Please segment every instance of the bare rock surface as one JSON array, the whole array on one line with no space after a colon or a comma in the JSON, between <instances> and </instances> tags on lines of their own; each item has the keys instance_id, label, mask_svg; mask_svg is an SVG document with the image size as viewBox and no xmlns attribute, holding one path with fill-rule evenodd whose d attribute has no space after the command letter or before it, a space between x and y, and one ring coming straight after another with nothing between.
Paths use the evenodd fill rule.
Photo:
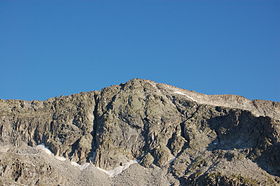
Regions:
<instances>
[{"instance_id":1,"label":"bare rock surface","mask_svg":"<svg viewBox=\"0 0 280 186\"><path fill-rule=\"evenodd\" d=\"M0 185L169 185L280 185L280 103L270 101L256 100L252 101L240 96L230 95L206 95L147 80L133 79L126 83L105 88L100 91L88 92L54 98L42 101L0 100Z\"/></svg>"}]
</instances>

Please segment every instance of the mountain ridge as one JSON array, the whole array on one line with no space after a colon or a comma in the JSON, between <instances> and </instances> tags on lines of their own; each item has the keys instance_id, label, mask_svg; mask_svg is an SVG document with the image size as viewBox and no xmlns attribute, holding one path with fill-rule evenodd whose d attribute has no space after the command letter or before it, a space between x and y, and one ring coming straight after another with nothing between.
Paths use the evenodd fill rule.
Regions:
<instances>
[{"instance_id":1,"label":"mountain ridge","mask_svg":"<svg viewBox=\"0 0 280 186\"><path fill-rule=\"evenodd\" d=\"M280 119L280 102L268 100L254 99L249 99L245 97L239 95L229 94L218 94L210 95L201 93L194 91L176 87L174 86L163 83L157 83L153 81L139 78L135 78L130 80L125 83L122 83L118 85L112 85L108 87L122 86L129 82L138 81L150 82L153 86L158 87L156 86L167 88L172 91L168 92L171 93L174 89L173 93L176 93L190 97L191 96L192 100L197 102L201 104L206 104L216 106L222 106L231 108L235 108L247 110L253 112L258 116L266 116L266 110L262 107L269 107L270 111L268 112L273 112L273 115L268 116L273 117ZM87 91L73 94L60 96L56 97L52 97L45 100L33 100L11 99L0 99L0 101L18 101L31 102L29 103L36 102L41 102L50 101L57 98L61 98L71 96L96 92L100 92L107 87L106 87L99 90ZM194 100L192 97L198 97L200 101ZM223 102L227 102L229 99L229 103L223 104ZM212 100L210 102L204 100ZM242 106L244 103L248 105Z\"/></svg>"},{"instance_id":2,"label":"mountain ridge","mask_svg":"<svg viewBox=\"0 0 280 186\"><path fill-rule=\"evenodd\" d=\"M278 185L280 170L279 148L280 120L279 122L280 102L257 100L252 101L240 96L206 95L155 82L148 80L134 79L123 84L110 86L98 91L94 91L52 98L42 101L0 100L0 143L8 148L0 154L0 166L7 168L0 173L7 183L23 183L27 181L21 176L28 168L29 164L20 166L21 161L9 160L17 155L15 149L35 148L42 143L55 155L80 164L88 163L106 170L110 170L134 160L138 160L139 164L133 165L123 173L111 179L108 185L116 183L136 183L144 179L145 170L154 172L160 175L160 180L156 175L149 178L144 185L150 185L154 182L169 185L215 185L219 184L246 185L263 184ZM58 165L50 164L53 171L46 172L57 175L63 181L62 185L74 183L67 175L62 175L56 172ZM41 184L50 182L45 175L35 171L32 180ZM82 185L97 185L98 179L93 180L85 175L84 180L80 180ZM4 163L13 161L20 169ZM19 177L13 175L13 171L22 173ZM230 171L235 165L238 170ZM133 175L142 173L138 178ZM131 181L129 174L136 180ZM132 174L134 169L139 170ZM246 167L247 172L241 167ZM225 165L228 169L222 169ZM88 179L92 182L84 182ZM5 155L11 154L10 158Z\"/></svg>"}]
</instances>

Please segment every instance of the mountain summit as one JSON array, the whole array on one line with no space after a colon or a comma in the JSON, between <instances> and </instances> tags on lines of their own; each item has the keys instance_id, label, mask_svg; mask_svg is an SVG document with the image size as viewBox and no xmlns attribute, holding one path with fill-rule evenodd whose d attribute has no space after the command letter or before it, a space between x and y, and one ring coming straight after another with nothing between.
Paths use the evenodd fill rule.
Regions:
<instances>
[{"instance_id":1,"label":"mountain summit","mask_svg":"<svg viewBox=\"0 0 280 186\"><path fill-rule=\"evenodd\" d=\"M0 185L202 185L280 185L280 102L257 100L252 101L240 96L230 95L207 95L147 80L133 79L126 83L105 88L100 91L86 92L72 95L53 98L43 101L0 100Z\"/></svg>"}]
</instances>

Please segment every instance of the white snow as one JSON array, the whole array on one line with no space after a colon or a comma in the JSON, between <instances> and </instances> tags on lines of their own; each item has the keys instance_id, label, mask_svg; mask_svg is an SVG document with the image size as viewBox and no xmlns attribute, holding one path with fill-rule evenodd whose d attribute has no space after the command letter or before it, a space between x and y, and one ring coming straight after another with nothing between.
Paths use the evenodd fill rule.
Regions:
<instances>
[{"instance_id":1,"label":"white snow","mask_svg":"<svg viewBox=\"0 0 280 186\"><path fill-rule=\"evenodd\" d=\"M182 95L187 95L179 91L174 91L174 93Z\"/></svg>"},{"instance_id":2,"label":"white snow","mask_svg":"<svg viewBox=\"0 0 280 186\"><path fill-rule=\"evenodd\" d=\"M90 164L91 163L85 163L81 165L80 166L80 170L83 170L87 168Z\"/></svg>"},{"instance_id":3,"label":"white snow","mask_svg":"<svg viewBox=\"0 0 280 186\"><path fill-rule=\"evenodd\" d=\"M176 158L177 157L173 156L169 159L169 163L171 164Z\"/></svg>"},{"instance_id":4,"label":"white snow","mask_svg":"<svg viewBox=\"0 0 280 186\"><path fill-rule=\"evenodd\" d=\"M113 177L121 173L128 168L133 164L138 163L138 161L136 160L131 160L125 163L124 164L124 165L113 168L115 169L109 170L105 170L101 168L97 167L96 168L101 171L105 173L111 177ZM41 150L47 154L51 156L60 161L66 161L66 158L60 156L56 156L43 144L41 144L36 147L40 150ZM91 163L85 163L81 165L76 162L72 161L71 160L71 165L77 167L81 170L83 170L87 168Z\"/></svg>"},{"instance_id":5,"label":"white snow","mask_svg":"<svg viewBox=\"0 0 280 186\"><path fill-rule=\"evenodd\" d=\"M47 147L46 148L44 144L41 144L37 146L38 149L43 151L49 155L52 156L54 155Z\"/></svg>"},{"instance_id":6,"label":"white snow","mask_svg":"<svg viewBox=\"0 0 280 186\"><path fill-rule=\"evenodd\" d=\"M71 165L78 167L82 166L81 165L75 162L71 161Z\"/></svg>"},{"instance_id":7,"label":"white snow","mask_svg":"<svg viewBox=\"0 0 280 186\"><path fill-rule=\"evenodd\" d=\"M122 166L119 166L111 170L106 170L99 167L94 167L101 171L105 173L110 177L113 177L121 173L125 170L130 167L130 165L137 163L138 163L137 160L130 160L130 161L126 163ZM71 166L72 165L79 168L81 170L83 170L87 168L91 163L86 163L82 165L79 164L75 162L71 162Z\"/></svg>"},{"instance_id":8,"label":"white snow","mask_svg":"<svg viewBox=\"0 0 280 186\"><path fill-rule=\"evenodd\" d=\"M56 159L61 161L65 161L67 159L65 157L57 156L55 156Z\"/></svg>"},{"instance_id":9,"label":"white snow","mask_svg":"<svg viewBox=\"0 0 280 186\"><path fill-rule=\"evenodd\" d=\"M125 170L130 167L130 165L137 163L139 162L136 160L130 160L130 161L126 163L125 162L123 166L119 166L111 170L105 170L98 167L95 167L99 170L107 174L108 175L110 176L108 177L113 177L121 173Z\"/></svg>"},{"instance_id":10,"label":"white snow","mask_svg":"<svg viewBox=\"0 0 280 186\"><path fill-rule=\"evenodd\" d=\"M94 165L94 167L101 171L105 173L110 177L113 177L121 173L125 170L130 167L130 165L137 163L139 162L136 160L130 160L130 161L126 163L122 166L119 166L111 170L106 170L99 167L95 167ZM71 166L72 165L79 168L81 170L83 170L87 168L91 163L86 163L82 165L79 164L75 162L71 162Z\"/></svg>"},{"instance_id":11,"label":"white snow","mask_svg":"<svg viewBox=\"0 0 280 186\"><path fill-rule=\"evenodd\" d=\"M79 168L81 170L83 170L87 168L90 164L91 163L85 163L81 165L76 162L71 161L71 165L72 165Z\"/></svg>"},{"instance_id":12,"label":"white snow","mask_svg":"<svg viewBox=\"0 0 280 186\"><path fill-rule=\"evenodd\" d=\"M183 95L192 100L193 101L197 101L194 99L190 96L182 92L178 91L174 91L175 94Z\"/></svg>"},{"instance_id":13,"label":"white snow","mask_svg":"<svg viewBox=\"0 0 280 186\"><path fill-rule=\"evenodd\" d=\"M37 145L37 147L40 151L41 150L47 154L51 156L56 157L54 158L61 161L65 161L67 159L64 157L60 156L56 156L43 144L39 144L41 145Z\"/></svg>"}]
</instances>

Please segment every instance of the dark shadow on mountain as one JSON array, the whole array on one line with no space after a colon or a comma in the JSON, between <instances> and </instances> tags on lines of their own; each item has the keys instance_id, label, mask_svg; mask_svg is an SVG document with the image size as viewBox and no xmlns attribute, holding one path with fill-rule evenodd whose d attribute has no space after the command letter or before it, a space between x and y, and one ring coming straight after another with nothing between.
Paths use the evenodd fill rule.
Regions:
<instances>
[{"instance_id":1,"label":"dark shadow on mountain","mask_svg":"<svg viewBox=\"0 0 280 186\"><path fill-rule=\"evenodd\" d=\"M269 173L275 176L280 176L280 143L278 142L268 147L265 152L262 153L255 161L261 168L265 170Z\"/></svg>"},{"instance_id":2,"label":"dark shadow on mountain","mask_svg":"<svg viewBox=\"0 0 280 186\"><path fill-rule=\"evenodd\" d=\"M258 117L254 116L251 112L247 111L237 110L231 110L226 115L210 118L207 122L210 128L216 132L217 136L215 140L210 144L208 145L207 150L211 151L216 150L236 150L243 154L248 158L255 162L264 170L273 175L280 176L280 148L279 141L277 144L277 139L273 136L274 130L272 124L271 118L267 117Z\"/></svg>"},{"instance_id":3,"label":"dark shadow on mountain","mask_svg":"<svg viewBox=\"0 0 280 186\"><path fill-rule=\"evenodd\" d=\"M249 111L231 110L228 114L221 116L215 117L207 120L209 127L216 132L217 138L208 146L208 150L217 149L225 150L242 149L254 148L259 142L259 137L264 135L263 134L264 127L262 123L263 117L255 117Z\"/></svg>"}]
</instances>

